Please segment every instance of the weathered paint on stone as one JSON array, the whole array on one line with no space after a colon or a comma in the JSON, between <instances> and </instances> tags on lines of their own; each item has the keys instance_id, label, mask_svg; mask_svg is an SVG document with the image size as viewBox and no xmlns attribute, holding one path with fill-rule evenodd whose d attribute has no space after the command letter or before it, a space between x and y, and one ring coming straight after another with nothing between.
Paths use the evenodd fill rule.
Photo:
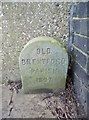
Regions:
<instances>
[{"instance_id":1,"label":"weathered paint on stone","mask_svg":"<svg viewBox=\"0 0 89 120\"><path fill-rule=\"evenodd\" d=\"M46 37L42 36L44 37L38 37L33 39L29 41L21 52L19 59L19 63L21 74L22 81L23 85L24 93L32 93L33 91L37 92L35 91L43 92L46 90L46 92L50 90L65 89L66 78L67 74L68 64L68 56L66 51L60 43L54 39L50 37Z\"/></svg>"}]
</instances>

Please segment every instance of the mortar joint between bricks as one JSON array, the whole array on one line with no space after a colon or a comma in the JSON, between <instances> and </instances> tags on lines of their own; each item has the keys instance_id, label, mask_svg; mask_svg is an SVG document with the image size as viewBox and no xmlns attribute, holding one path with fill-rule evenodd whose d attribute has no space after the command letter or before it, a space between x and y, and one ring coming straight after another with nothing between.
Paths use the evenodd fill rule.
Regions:
<instances>
[{"instance_id":1,"label":"mortar joint between bricks","mask_svg":"<svg viewBox=\"0 0 89 120\"><path fill-rule=\"evenodd\" d=\"M89 36L87 36L74 32L75 37L76 36L80 36L80 37L89 39Z\"/></svg>"},{"instance_id":2,"label":"mortar joint between bricks","mask_svg":"<svg viewBox=\"0 0 89 120\"><path fill-rule=\"evenodd\" d=\"M73 44L72 46L82 54L87 57L88 57L88 54L84 52L76 46Z\"/></svg>"},{"instance_id":3,"label":"mortar joint between bricks","mask_svg":"<svg viewBox=\"0 0 89 120\"><path fill-rule=\"evenodd\" d=\"M82 18L76 17L71 18L74 20L89 20L89 17Z\"/></svg>"}]
</instances>

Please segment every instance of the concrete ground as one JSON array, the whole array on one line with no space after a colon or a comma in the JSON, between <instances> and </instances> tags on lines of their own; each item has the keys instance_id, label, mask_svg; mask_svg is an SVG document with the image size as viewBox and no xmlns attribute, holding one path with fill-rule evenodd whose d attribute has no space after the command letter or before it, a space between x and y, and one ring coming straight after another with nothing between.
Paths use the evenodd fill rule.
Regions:
<instances>
[{"instance_id":1,"label":"concrete ground","mask_svg":"<svg viewBox=\"0 0 89 120\"><path fill-rule=\"evenodd\" d=\"M10 106L9 103L11 98L11 94L12 94L10 90L7 87L3 86L2 89L3 89L2 100L2 117L5 118L18 118L16 117L21 118L38 118L42 117L45 118L43 117L48 118L54 118L54 117L49 109L46 108L46 104L44 100L43 102L42 99L40 95L34 94L36 95L32 94L25 95L20 91L18 94L14 93L13 98L13 102ZM11 114L10 111L11 107L12 109Z\"/></svg>"},{"instance_id":2,"label":"concrete ground","mask_svg":"<svg viewBox=\"0 0 89 120\"><path fill-rule=\"evenodd\" d=\"M71 93L71 90L66 91L66 95L65 92L60 92L60 94L59 95L55 95L51 96L52 94L50 93L51 98L50 96L49 98L49 94L45 93L47 94L24 94L22 89L21 89L17 95L16 91L12 92L13 91L9 90L9 87L5 85L2 85L2 118L61 118L76 118L84 116L84 112L82 111L78 112L80 111L77 109L81 109L81 105L77 102L75 101Z\"/></svg>"}]
</instances>

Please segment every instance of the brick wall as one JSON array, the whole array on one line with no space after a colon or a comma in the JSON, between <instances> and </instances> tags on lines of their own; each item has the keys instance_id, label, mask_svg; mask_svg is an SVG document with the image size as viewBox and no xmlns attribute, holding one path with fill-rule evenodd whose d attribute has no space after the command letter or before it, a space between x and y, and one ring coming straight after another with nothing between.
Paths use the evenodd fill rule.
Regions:
<instances>
[{"instance_id":1,"label":"brick wall","mask_svg":"<svg viewBox=\"0 0 89 120\"><path fill-rule=\"evenodd\" d=\"M70 19L70 31L69 48L69 54L71 55L72 61L72 69L73 73L72 75L75 91L76 94L81 103L84 107L85 112L88 118L89 116L89 2L82 2L78 3L72 3L71 6L71 10L70 14L71 12Z\"/></svg>"}]
</instances>

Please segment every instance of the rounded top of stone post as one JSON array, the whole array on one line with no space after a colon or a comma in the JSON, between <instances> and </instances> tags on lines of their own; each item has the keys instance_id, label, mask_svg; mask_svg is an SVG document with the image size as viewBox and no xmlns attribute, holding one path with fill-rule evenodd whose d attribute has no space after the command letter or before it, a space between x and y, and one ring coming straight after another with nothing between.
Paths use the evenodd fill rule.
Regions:
<instances>
[{"instance_id":1,"label":"rounded top of stone post","mask_svg":"<svg viewBox=\"0 0 89 120\"><path fill-rule=\"evenodd\" d=\"M20 54L21 56L21 54L27 46L30 46L28 45L33 43L40 42L51 42L49 43L53 44L51 43L59 45L67 54L67 50L62 46L64 45L60 44L61 43L52 37L44 36L40 36L35 38L34 38L30 40L29 41L24 47L21 52Z\"/></svg>"}]
</instances>

